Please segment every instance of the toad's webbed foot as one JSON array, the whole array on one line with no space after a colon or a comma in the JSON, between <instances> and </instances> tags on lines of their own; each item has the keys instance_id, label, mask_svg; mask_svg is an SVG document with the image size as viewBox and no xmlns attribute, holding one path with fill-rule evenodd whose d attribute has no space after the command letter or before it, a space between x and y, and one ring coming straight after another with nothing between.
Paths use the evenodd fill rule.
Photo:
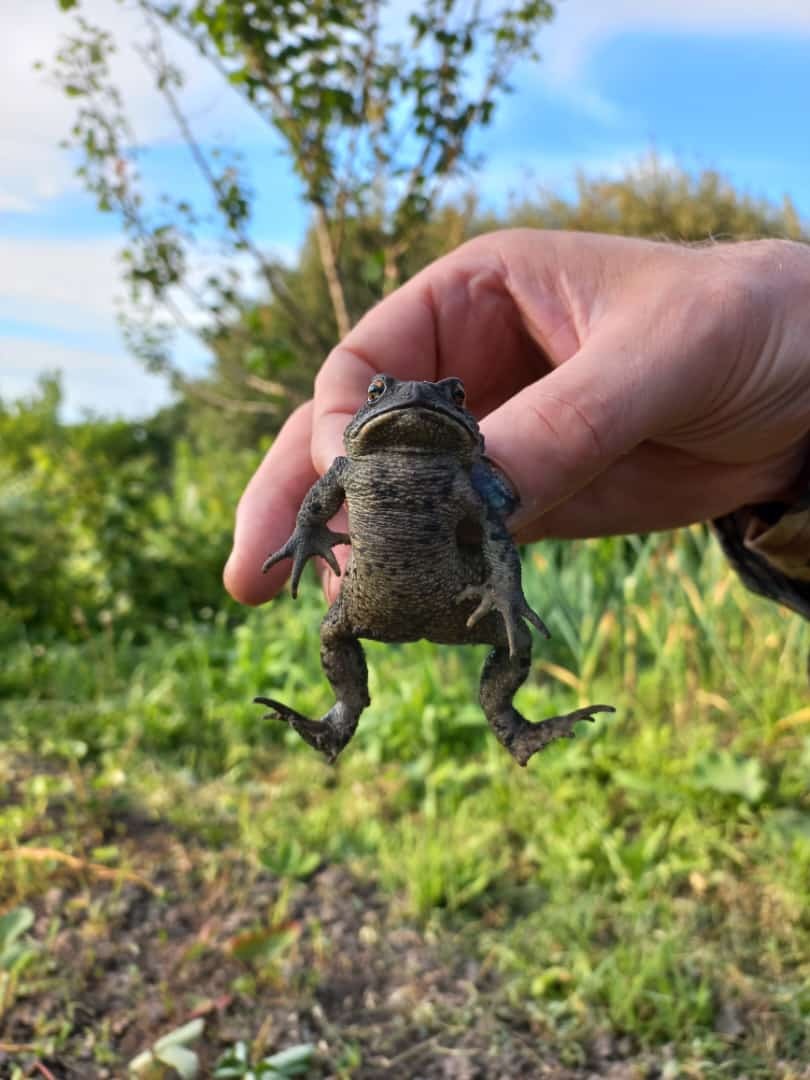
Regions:
<instances>
[{"instance_id":1,"label":"toad's webbed foot","mask_svg":"<svg viewBox=\"0 0 810 1080\"><path fill-rule=\"evenodd\" d=\"M468 585L455 596L455 602L460 603L470 600L479 600L478 605L465 622L471 630L484 616L496 610L502 616L508 643L510 657L515 658L519 650L520 630L524 619L532 624L546 638L550 638L550 632L540 617L529 605L520 587L508 589L490 579L479 585Z\"/></svg>"},{"instance_id":2,"label":"toad's webbed foot","mask_svg":"<svg viewBox=\"0 0 810 1080\"><path fill-rule=\"evenodd\" d=\"M325 560L336 575L340 576L340 569L332 549L334 545L351 543L348 534L334 532L324 524L297 524L292 536L282 548L268 556L262 566L262 573L266 573L272 566L286 558L292 558L293 564L291 579L291 593L294 598L297 594L298 584L305 565L308 559L314 556L319 556Z\"/></svg>"},{"instance_id":3,"label":"toad's webbed foot","mask_svg":"<svg viewBox=\"0 0 810 1080\"><path fill-rule=\"evenodd\" d=\"M287 723L311 746L333 763L354 734L362 711L368 706L367 670L362 649L357 638L347 631L342 604L339 598L324 618L321 629L321 657L324 670L335 694L336 702L320 720L313 720L276 700L264 697L254 698L255 702L270 707L270 715Z\"/></svg>"},{"instance_id":4,"label":"toad's webbed foot","mask_svg":"<svg viewBox=\"0 0 810 1080\"><path fill-rule=\"evenodd\" d=\"M610 705L596 704L581 708L567 714L552 717L537 723L530 723L514 708L489 720L498 738L521 766L525 766L534 753L542 750L552 742L560 738L575 738L574 725L581 721L593 722L597 713L612 713L616 710Z\"/></svg>"},{"instance_id":5,"label":"toad's webbed foot","mask_svg":"<svg viewBox=\"0 0 810 1080\"><path fill-rule=\"evenodd\" d=\"M615 712L613 706L601 704L592 705L536 723L529 722L512 704L513 697L528 675L531 663L531 637L525 625L520 628L517 657L511 657L505 645L498 645L488 656L482 672L480 688L480 702L494 734L521 766L525 766L533 755L559 738L573 738L575 724L582 720L593 721L596 713Z\"/></svg>"},{"instance_id":6,"label":"toad's webbed foot","mask_svg":"<svg viewBox=\"0 0 810 1080\"><path fill-rule=\"evenodd\" d=\"M264 718L276 718L287 723L312 747L323 754L329 763L333 764L354 733L357 722L356 716L352 722L346 708L338 703L319 721L313 720L291 708L275 700L264 697L255 697L254 702L268 707L271 711Z\"/></svg>"}]
</instances>

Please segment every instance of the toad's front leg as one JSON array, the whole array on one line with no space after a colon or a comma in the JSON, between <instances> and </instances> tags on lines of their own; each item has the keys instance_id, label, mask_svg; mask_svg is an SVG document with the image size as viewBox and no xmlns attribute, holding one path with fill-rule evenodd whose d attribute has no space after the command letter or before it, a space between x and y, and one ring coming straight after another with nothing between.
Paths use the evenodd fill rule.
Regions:
<instances>
[{"instance_id":1,"label":"toad's front leg","mask_svg":"<svg viewBox=\"0 0 810 1080\"><path fill-rule=\"evenodd\" d=\"M337 533L328 528L326 522L337 513L344 500L344 484L348 465L347 458L339 457L333 463L327 473L316 482L306 496L297 515L295 529L292 536L282 548L268 556L262 567L263 574L279 561L288 558L293 560L291 579L291 594L295 597L302 572L307 560L314 556L322 557L339 577L341 571L331 548L338 544L347 544L351 541L347 534Z\"/></svg>"},{"instance_id":2,"label":"toad's front leg","mask_svg":"<svg viewBox=\"0 0 810 1080\"><path fill-rule=\"evenodd\" d=\"M488 500L486 488L483 495L462 478L458 482L459 500L470 518L478 519L482 534L481 546L487 577L481 582L468 584L455 597L456 603L465 603L474 600L478 603L467 619L467 628L472 629L489 613L498 612L502 618L511 658L516 658L519 652L518 641L521 630L525 629L524 620L532 624L545 637L551 636L542 619L528 604L522 588L520 557L498 507Z\"/></svg>"},{"instance_id":3,"label":"toad's front leg","mask_svg":"<svg viewBox=\"0 0 810 1080\"><path fill-rule=\"evenodd\" d=\"M308 744L323 754L332 764L354 734L361 713L369 704L367 667L361 645L347 625L339 598L326 615L321 626L321 657L322 665L336 697L335 703L320 720L313 720L273 699L257 696L256 702L268 706L272 711L268 714L289 723Z\"/></svg>"}]
</instances>

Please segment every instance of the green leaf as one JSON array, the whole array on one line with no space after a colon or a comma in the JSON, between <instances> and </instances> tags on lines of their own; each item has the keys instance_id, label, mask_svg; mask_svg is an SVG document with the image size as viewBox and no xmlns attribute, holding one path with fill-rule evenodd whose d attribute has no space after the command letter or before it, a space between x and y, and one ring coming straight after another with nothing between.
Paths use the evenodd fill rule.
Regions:
<instances>
[{"instance_id":1,"label":"green leaf","mask_svg":"<svg viewBox=\"0 0 810 1080\"><path fill-rule=\"evenodd\" d=\"M247 1044L240 1040L219 1058L213 1075L218 1080L230 1080L244 1077L249 1069L249 1053Z\"/></svg>"},{"instance_id":2,"label":"green leaf","mask_svg":"<svg viewBox=\"0 0 810 1080\"><path fill-rule=\"evenodd\" d=\"M311 1044L297 1044L262 1060L262 1066L268 1066L278 1074L285 1077L304 1075L310 1065L315 1052L315 1047Z\"/></svg>"},{"instance_id":3,"label":"green leaf","mask_svg":"<svg viewBox=\"0 0 810 1080\"><path fill-rule=\"evenodd\" d=\"M384 270L384 254L381 252L375 252L365 257L362 266L362 272L363 278L368 285L377 285L382 281Z\"/></svg>"},{"instance_id":4,"label":"green leaf","mask_svg":"<svg viewBox=\"0 0 810 1080\"><path fill-rule=\"evenodd\" d=\"M215 1080L230 1080L245 1076L251 1067L251 1057L247 1048L247 1043L240 1039L239 1042L235 1042L232 1047L219 1057L214 1072Z\"/></svg>"},{"instance_id":5,"label":"green leaf","mask_svg":"<svg viewBox=\"0 0 810 1080\"><path fill-rule=\"evenodd\" d=\"M129 1073L150 1078L157 1075L163 1076L165 1072L161 1066L167 1066L184 1080L191 1080L198 1075L199 1063L197 1054L189 1049L187 1044L191 1043L202 1035L206 1023L201 1018L197 1018L159 1038L150 1049L140 1054L129 1063Z\"/></svg>"},{"instance_id":6,"label":"green leaf","mask_svg":"<svg viewBox=\"0 0 810 1080\"><path fill-rule=\"evenodd\" d=\"M185 1046L199 1038L204 1031L205 1021L199 1017L165 1035L154 1043L154 1051L160 1054L166 1048L178 1046Z\"/></svg>"},{"instance_id":7,"label":"green leaf","mask_svg":"<svg viewBox=\"0 0 810 1080\"><path fill-rule=\"evenodd\" d=\"M173 1068L183 1080L193 1080L198 1075L199 1067L199 1060L196 1053L184 1046L172 1045L163 1048L155 1055L159 1061Z\"/></svg>"},{"instance_id":8,"label":"green leaf","mask_svg":"<svg viewBox=\"0 0 810 1080\"><path fill-rule=\"evenodd\" d=\"M0 917L0 948L4 949L10 946L34 924L34 913L30 908L22 906L13 910Z\"/></svg>"},{"instance_id":9,"label":"green leaf","mask_svg":"<svg viewBox=\"0 0 810 1080\"><path fill-rule=\"evenodd\" d=\"M770 831L775 832L793 841L802 841L810 844L810 815L795 808L784 808L773 813L766 822L766 828Z\"/></svg>"},{"instance_id":10,"label":"green leaf","mask_svg":"<svg viewBox=\"0 0 810 1080\"><path fill-rule=\"evenodd\" d=\"M759 760L738 755L726 750L708 752L697 763L692 779L696 787L711 790L721 794L736 795L753 804L759 802L765 792L767 785Z\"/></svg>"},{"instance_id":11,"label":"green leaf","mask_svg":"<svg viewBox=\"0 0 810 1080\"><path fill-rule=\"evenodd\" d=\"M155 1062L155 1057L150 1049L139 1054L129 1062L128 1071L135 1076L147 1076L149 1071Z\"/></svg>"}]
</instances>

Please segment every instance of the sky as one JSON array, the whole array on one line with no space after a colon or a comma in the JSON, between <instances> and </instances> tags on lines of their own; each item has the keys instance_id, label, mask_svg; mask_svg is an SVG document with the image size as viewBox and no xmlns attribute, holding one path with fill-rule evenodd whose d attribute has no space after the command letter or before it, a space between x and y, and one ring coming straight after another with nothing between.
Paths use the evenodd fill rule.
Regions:
<instances>
[{"instance_id":1,"label":"sky","mask_svg":"<svg viewBox=\"0 0 810 1080\"><path fill-rule=\"evenodd\" d=\"M483 159L475 185L495 207L538 186L566 191L579 169L592 176L616 176L651 153L693 171L716 168L745 193L778 201L787 193L807 220L810 213L810 0L597 0L561 0L554 21L538 33L539 62L521 65L511 79L515 92L503 101L492 124L475 143ZM167 385L128 355L116 319L116 299L123 295L117 257L123 241L114 216L100 214L73 174L73 162L60 143L69 131L74 106L34 64L52 57L72 23L53 0L1 0L0 41L4 42L0 86L0 396L5 401L29 394L42 372L61 371L68 420L89 412L132 417L146 415L171 399ZM279 148L228 87L181 42L167 39L172 56L188 74L184 101L201 142L225 138L240 149L259 196L253 238L266 252L292 259L306 229L307 215L295 180ZM129 108L138 143L147 149L161 182L176 190L188 183L193 168L172 119L150 89L142 63L130 45L142 34L131 4L109 0L83 0L86 16L110 29L120 43L115 71ZM177 360L188 371L204 371L206 356L191 338L177 340Z\"/></svg>"}]
</instances>

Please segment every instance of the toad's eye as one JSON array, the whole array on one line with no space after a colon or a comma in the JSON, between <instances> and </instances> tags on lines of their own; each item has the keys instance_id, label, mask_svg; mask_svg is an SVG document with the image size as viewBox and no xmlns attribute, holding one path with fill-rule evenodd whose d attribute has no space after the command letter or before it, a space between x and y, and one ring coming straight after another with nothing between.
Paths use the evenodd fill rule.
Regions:
<instances>
[{"instance_id":1,"label":"toad's eye","mask_svg":"<svg viewBox=\"0 0 810 1080\"><path fill-rule=\"evenodd\" d=\"M381 377L376 377L368 387L367 398L368 403L371 403L375 401L383 395L386 389L386 385L385 380Z\"/></svg>"},{"instance_id":2,"label":"toad's eye","mask_svg":"<svg viewBox=\"0 0 810 1080\"><path fill-rule=\"evenodd\" d=\"M453 401L457 406L462 407L464 406L466 399L466 395L463 383L457 382L453 387L451 391L451 396Z\"/></svg>"}]
</instances>

